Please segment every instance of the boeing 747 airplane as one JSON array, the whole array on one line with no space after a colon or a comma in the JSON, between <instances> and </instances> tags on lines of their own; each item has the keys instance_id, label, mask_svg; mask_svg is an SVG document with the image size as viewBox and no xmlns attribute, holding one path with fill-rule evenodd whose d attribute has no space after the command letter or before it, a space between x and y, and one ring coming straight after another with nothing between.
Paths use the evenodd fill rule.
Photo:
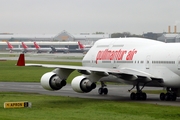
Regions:
<instances>
[{"instance_id":1,"label":"boeing 747 airplane","mask_svg":"<svg viewBox=\"0 0 180 120\"><path fill-rule=\"evenodd\" d=\"M42 67L55 68L54 70L46 73L41 77L40 81L43 88L45 89L54 91L59 90L66 85L66 80L71 73L76 70L83 75L74 77L72 80L71 85L74 91L81 93L87 93L96 88L96 83L100 81L101 85L98 91L100 95L104 94L108 94L108 89L105 83L110 82L123 83L132 85L132 88L128 90L130 91L134 88L136 88L136 92L131 92L130 97L133 100L146 100L147 96L145 92L143 92L143 88L147 86L161 87L165 87L167 91L166 93L160 93L160 100L170 100L175 101L180 95L180 43L165 43L153 40L141 38L111 38L109 39L102 39L95 42L95 43L87 53L84 57L82 61L82 66L55 65L47 64L25 64L24 58L24 54L21 54L17 63L18 66L35 66Z\"/></svg>"}]
</instances>

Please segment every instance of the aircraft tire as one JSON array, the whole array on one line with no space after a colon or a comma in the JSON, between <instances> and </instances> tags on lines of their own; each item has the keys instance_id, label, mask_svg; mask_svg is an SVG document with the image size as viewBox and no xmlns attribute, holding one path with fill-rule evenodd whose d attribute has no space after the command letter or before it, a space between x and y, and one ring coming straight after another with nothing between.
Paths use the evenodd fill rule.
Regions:
<instances>
[{"instance_id":1,"label":"aircraft tire","mask_svg":"<svg viewBox=\"0 0 180 120\"><path fill-rule=\"evenodd\" d=\"M106 95L108 94L108 89L107 88L103 88L103 92L105 96Z\"/></svg>"},{"instance_id":2,"label":"aircraft tire","mask_svg":"<svg viewBox=\"0 0 180 120\"><path fill-rule=\"evenodd\" d=\"M147 97L146 93L143 92L142 94L141 92L142 100L146 100L147 98Z\"/></svg>"},{"instance_id":3,"label":"aircraft tire","mask_svg":"<svg viewBox=\"0 0 180 120\"><path fill-rule=\"evenodd\" d=\"M135 100L136 99L136 95L133 91L130 95L131 100Z\"/></svg>"},{"instance_id":4,"label":"aircraft tire","mask_svg":"<svg viewBox=\"0 0 180 120\"><path fill-rule=\"evenodd\" d=\"M102 95L103 93L103 88L99 88L98 91L99 95Z\"/></svg>"},{"instance_id":5,"label":"aircraft tire","mask_svg":"<svg viewBox=\"0 0 180 120\"><path fill-rule=\"evenodd\" d=\"M163 101L165 100L165 95L166 94L162 93L160 95L160 100Z\"/></svg>"},{"instance_id":6,"label":"aircraft tire","mask_svg":"<svg viewBox=\"0 0 180 120\"><path fill-rule=\"evenodd\" d=\"M140 93L136 93L135 95L135 99L138 100L140 100L141 96Z\"/></svg>"},{"instance_id":7,"label":"aircraft tire","mask_svg":"<svg viewBox=\"0 0 180 120\"><path fill-rule=\"evenodd\" d=\"M171 94L170 93L166 93L165 95L165 99L166 101L170 101L171 99Z\"/></svg>"},{"instance_id":8,"label":"aircraft tire","mask_svg":"<svg viewBox=\"0 0 180 120\"><path fill-rule=\"evenodd\" d=\"M172 101L176 101L177 97L177 96L174 92L172 95Z\"/></svg>"}]
</instances>

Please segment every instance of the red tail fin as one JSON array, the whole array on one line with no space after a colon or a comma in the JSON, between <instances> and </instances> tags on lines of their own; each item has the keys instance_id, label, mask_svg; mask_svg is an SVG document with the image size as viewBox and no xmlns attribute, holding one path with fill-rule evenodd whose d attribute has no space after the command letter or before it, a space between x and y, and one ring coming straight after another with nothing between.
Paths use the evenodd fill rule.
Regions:
<instances>
[{"instance_id":1,"label":"red tail fin","mask_svg":"<svg viewBox=\"0 0 180 120\"><path fill-rule=\"evenodd\" d=\"M84 49L84 45L82 44L78 41L78 44L80 49Z\"/></svg>"},{"instance_id":2,"label":"red tail fin","mask_svg":"<svg viewBox=\"0 0 180 120\"><path fill-rule=\"evenodd\" d=\"M24 47L25 49L29 47L23 43L25 42L22 42L23 49Z\"/></svg>"},{"instance_id":3,"label":"red tail fin","mask_svg":"<svg viewBox=\"0 0 180 120\"><path fill-rule=\"evenodd\" d=\"M24 54L20 54L16 65L19 66L25 66L25 58Z\"/></svg>"},{"instance_id":4,"label":"red tail fin","mask_svg":"<svg viewBox=\"0 0 180 120\"><path fill-rule=\"evenodd\" d=\"M12 49L14 47L8 42L7 41L8 47L8 48Z\"/></svg>"},{"instance_id":5,"label":"red tail fin","mask_svg":"<svg viewBox=\"0 0 180 120\"><path fill-rule=\"evenodd\" d=\"M34 41L34 45L36 49L39 49L41 47L35 42Z\"/></svg>"}]
</instances>

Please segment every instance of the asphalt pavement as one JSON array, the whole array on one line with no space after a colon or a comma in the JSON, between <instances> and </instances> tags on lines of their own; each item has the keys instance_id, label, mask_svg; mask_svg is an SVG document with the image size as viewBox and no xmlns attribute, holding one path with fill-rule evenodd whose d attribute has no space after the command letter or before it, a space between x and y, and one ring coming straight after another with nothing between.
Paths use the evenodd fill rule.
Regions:
<instances>
[{"instance_id":1,"label":"asphalt pavement","mask_svg":"<svg viewBox=\"0 0 180 120\"><path fill-rule=\"evenodd\" d=\"M97 86L96 89L95 89L88 93L78 93L72 90L71 86L72 85L68 84L60 90L58 91L50 91L43 89L40 83L24 82L0 82L0 89L1 93L3 91L19 92L32 93L36 93L48 95L63 96L75 97L80 98L99 99L109 100L122 102L126 101L127 102L136 102L153 104L158 105L163 105L176 106L180 106L180 98L179 98L175 101L160 101L159 96L158 94L147 94L147 100L145 101L138 100L140 101L132 100L130 98L130 93L127 91L133 86L129 85L109 85L107 86L108 90L109 90L108 95L99 95L98 92L98 88L101 86ZM151 87L145 87L144 90L160 90L163 88Z\"/></svg>"}]
</instances>

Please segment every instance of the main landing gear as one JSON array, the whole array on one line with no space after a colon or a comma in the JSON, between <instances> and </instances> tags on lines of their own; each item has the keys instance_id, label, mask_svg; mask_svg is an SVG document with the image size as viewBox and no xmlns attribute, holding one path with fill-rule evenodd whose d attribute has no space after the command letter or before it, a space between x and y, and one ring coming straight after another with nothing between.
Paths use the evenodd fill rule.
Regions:
<instances>
[{"instance_id":1,"label":"main landing gear","mask_svg":"<svg viewBox=\"0 0 180 120\"><path fill-rule=\"evenodd\" d=\"M171 88L166 88L167 92L168 93L161 93L160 96L160 100L165 101L163 100L170 101L176 101L177 97L176 93L177 89L172 89L174 88L169 89Z\"/></svg>"},{"instance_id":2,"label":"main landing gear","mask_svg":"<svg viewBox=\"0 0 180 120\"><path fill-rule=\"evenodd\" d=\"M106 87L105 83L101 81L101 86L98 90L98 92L101 96L102 94L107 95L108 93L108 89Z\"/></svg>"},{"instance_id":3,"label":"main landing gear","mask_svg":"<svg viewBox=\"0 0 180 120\"><path fill-rule=\"evenodd\" d=\"M144 89L145 83L144 85L140 90L139 83L138 84L137 82L136 87L137 92L136 93L132 92L130 95L131 100L146 100L147 98L147 96L145 92L142 92L143 87ZM128 89L129 92L136 86L134 84L133 88L132 87L129 91Z\"/></svg>"}]
</instances>

